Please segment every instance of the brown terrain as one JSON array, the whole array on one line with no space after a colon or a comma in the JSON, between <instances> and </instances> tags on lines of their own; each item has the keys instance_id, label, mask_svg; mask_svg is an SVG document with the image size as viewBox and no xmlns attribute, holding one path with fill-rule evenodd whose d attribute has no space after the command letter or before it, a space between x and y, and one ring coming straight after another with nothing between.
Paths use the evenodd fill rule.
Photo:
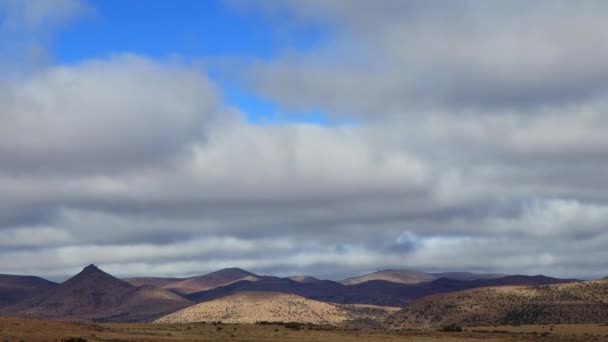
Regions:
<instances>
[{"instance_id":1,"label":"brown terrain","mask_svg":"<svg viewBox=\"0 0 608 342\"><path fill-rule=\"evenodd\" d=\"M469 280L492 279L508 276L505 274L481 273L459 272L429 273L410 270L390 270L390 269L372 273L357 277L349 278L339 281L341 283L345 285L354 285L373 280L382 280L396 283L407 284L416 284L433 281L441 278L445 278L455 280Z\"/></svg>"},{"instance_id":2,"label":"brown terrain","mask_svg":"<svg viewBox=\"0 0 608 342\"><path fill-rule=\"evenodd\" d=\"M102 271L93 265L89 265L81 272L63 283L53 287L39 294L13 305L1 308L0 313L25 317L42 318L56 318L78 320L117 321L147 321L192 304L186 299L162 289L150 286L137 287L116 278Z\"/></svg>"},{"instance_id":3,"label":"brown terrain","mask_svg":"<svg viewBox=\"0 0 608 342\"><path fill-rule=\"evenodd\" d=\"M608 325L571 325L502 327L476 327L460 333L429 331L382 330L378 329L364 330L330 326L286 324L248 324L242 325L219 323L210 324L198 323L175 324L145 323L94 323L0 317L0 335L3 341L12 342L72 341L77 342L118 341L152 341L156 342L189 341L274 342L278 341L301 342L319 341L331 342L444 342L477 341L481 342L518 341L567 341L571 342L608 341Z\"/></svg>"},{"instance_id":4,"label":"brown terrain","mask_svg":"<svg viewBox=\"0 0 608 342\"><path fill-rule=\"evenodd\" d=\"M287 278L289 279L297 282L304 283L313 283L320 282L321 280L317 278L310 276L291 276Z\"/></svg>"},{"instance_id":5,"label":"brown terrain","mask_svg":"<svg viewBox=\"0 0 608 342\"><path fill-rule=\"evenodd\" d=\"M382 280L396 283L409 284L414 284L436 280L439 278L429 273L407 270L384 270L357 277L349 278L339 281L345 285L354 285L373 280Z\"/></svg>"},{"instance_id":6,"label":"brown terrain","mask_svg":"<svg viewBox=\"0 0 608 342\"><path fill-rule=\"evenodd\" d=\"M197 292L208 290L219 287L228 285L238 281L246 280L249 281L257 281L260 277L254 274L238 268L227 268L205 275L192 277L179 281L167 284L162 286L165 289L181 295L186 295Z\"/></svg>"},{"instance_id":7,"label":"brown terrain","mask_svg":"<svg viewBox=\"0 0 608 342\"><path fill-rule=\"evenodd\" d=\"M433 294L451 292L480 287L514 285L538 285L565 282L570 281L542 276L508 276L503 278L470 280L457 280L442 278L429 282L414 284L406 284L391 282L383 280L372 280L353 285L344 285L340 283L327 280L303 283L286 278L270 277L261 277L253 282L244 280L210 290L192 293L184 297L195 302L203 302L240 292L276 292L292 294L315 300L343 304L365 304L397 307L402 306L416 299Z\"/></svg>"},{"instance_id":8,"label":"brown terrain","mask_svg":"<svg viewBox=\"0 0 608 342\"><path fill-rule=\"evenodd\" d=\"M264 292L243 292L194 305L160 318L155 322L166 323L213 322L218 321L226 323L283 322L292 322L322 324L339 324L366 319L372 320L381 323L392 313L396 312L400 308L383 307L364 305L346 305L327 303L308 299L299 296L288 294Z\"/></svg>"},{"instance_id":9,"label":"brown terrain","mask_svg":"<svg viewBox=\"0 0 608 342\"><path fill-rule=\"evenodd\" d=\"M28 298L46 291L57 285L56 283L49 281L45 279L33 276L4 275L0 275L0 307L11 305Z\"/></svg>"},{"instance_id":10,"label":"brown terrain","mask_svg":"<svg viewBox=\"0 0 608 342\"><path fill-rule=\"evenodd\" d=\"M173 283L180 282L185 280L188 278L174 278L152 277L137 277L133 278L122 278L122 280L132 285L137 287L147 285L158 287L163 287Z\"/></svg>"},{"instance_id":11,"label":"brown terrain","mask_svg":"<svg viewBox=\"0 0 608 342\"><path fill-rule=\"evenodd\" d=\"M556 324L596 324L608 322L608 280L595 280L537 286L510 286L473 289L459 292L429 296L410 303L407 307L387 319L387 326L394 329L421 328L434 328L452 324L463 326L526 325L539 324L543 325Z\"/></svg>"}]
</instances>

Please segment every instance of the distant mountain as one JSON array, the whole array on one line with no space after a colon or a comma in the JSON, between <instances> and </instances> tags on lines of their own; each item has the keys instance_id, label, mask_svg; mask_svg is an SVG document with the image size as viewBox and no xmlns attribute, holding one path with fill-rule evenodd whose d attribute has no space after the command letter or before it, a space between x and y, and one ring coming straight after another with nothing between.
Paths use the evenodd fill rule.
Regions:
<instances>
[{"instance_id":1,"label":"distant mountain","mask_svg":"<svg viewBox=\"0 0 608 342\"><path fill-rule=\"evenodd\" d=\"M7 275L0 275L0 307L14 304L33 296L44 292L56 286L57 284L42 278L33 276Z\"/></svg>"},{"instance_id":2,"label":"distant mountain","mask_svg":"<svg viewBox=\"0 0 608 342\"><path fill-rule=\"evenodd\" d=\"M191 304L188 300L162 289L148 286L137 287L116 278L102 271L93 265L89 265L77 275L37 296L29 298L11 307L4 308L3 312L20 316L39 318L54 318L84 320L111 321L146 321L182 308Z\"/></svg>"},{"instance_id":3,"label":"distant mountain","mask_svg":"<svg viewBox=\"0 0 608 342\"><path fill-rule=\"evenodd\" d=\"M193 293L207 290L231 284L235 282L244 280L253 281L257 281L260 277L250 272L237 268L227 268L205 275L192 277L165 285L162 288L181 295L187 295Z\"/></svg>"},{"instance_id":4,"label":"distant mountain","mask_svg":"<svg viewBox=\"0 0 608 342\"><path fill-rule=\"evenodd\" d=\"M437 279L437 277L431 274L427 273L409 270L384 270L357 277L349 278L339 281L341 283L345 285L354 285L373 280L382 280L396 283L407 284L414 284L431 281Z\"/></svg>"},{"instance_id":5,"label":"distant mountain","mask_svg":"<svg viewBox=\"0 0 608 342\"><path fill-rule=\"evenodd\" d=\"M401 329L408 328L434 328L449 324L455 324L463 326L477 326L541 324L596 324L608 322L608 281L598 280L536 286L513 286L481 288L426 297L413 302L387 320L387 325L391 328Z\"/></svg>"},{"instance_id":6,"label":"distant mountain","mask_svg":"<svg viewBox=\"0 0 608 342\"><path fill-rule=\"evenodd\" d=\"M434 276L438 278L445 278L459 280L470 280L491 279L500 278L510 276L506 274L494 273L482 273L460 272L444 272L442 273L430 273Z\"/></svg>"},{"instance_id":7,"label":"distant mountain","mask_svg":"<svg viewBox=\"0 0 608 342\"><path fill-rule=\"evenodd\" d=\"M320 282L321 280L317 278L310 276L291 276L287 278L289 279L297 282L304 283L311 283Z\"/></svg>"},{"instance_id":8,"label":"distant mountain","mask_svg":"<svg viewBox=\"0 0 608 342\"><path fill-rule=\"evenodd\" d=\"M321 301L345 304L366 304L386 306L402 306L416 299L429 295L463 290L471 288L508 285L533 285L564 282L569 281L554 278L539 276L509 276L501 278L465 281L442 278L429 282L414 284L403 284L381 280L374 280L352 285L344 285L340 283L327 280L322 280L310 283L302 283L285 278L269 277L259 278L256 282L246 281L240 281L224 286L205 291L191 293L185 297L195 302L207 301L240 292L274 292L298 295L307 298Z\"/></svg>"},{"instance_id":9,"label":"distant mountain","mask_svg":"<svg viewBox=\"0 0 608 342\"><path fill-rule=\"evenodd\" d=\"M211 322L220 321L227 323L253 323L262 321L275 322L293 322L323 324L341 324L349 322L356 322L362 320L371 320L378 323L382 322L392 313L396 312L399 308L378 307L362 305L345 305L328 303L309 299L299 296L290 294L267 292L242 292L195 305L194 305L160 318L155 322L166 323Z\"/></svg>"},{"instance_id":10,"label":"distant mountain","mask_svg":"<svg viewBox=\"0 0 608 342\"><path fill-rule=\"evenodd\" d=\"M121 280L129 283L134 286L138 287L140 286L149 285L158 287L162 287L170 284L182 281L188 278L174 278L152 277L135 277L133 278L122 278Z\"/></svg>"},{"instance_id":11,"label":"distant mountain","mask_svg":"<svg viewBox=\"0 0 608 342\"><path fill-rule=\"evenodd\" d=\"M428 273L419 271L407 270L389 269L372 273L357 277L349 278L339 281L341 283L345 285L354 285L373 280L382 280L396 283L407 284L417 284L425 282L429 282L441 278L445 278L457 280L469 280L492 279L508 276L505 274L481 273L461 272Z\"/></svg>"}]
</instances>

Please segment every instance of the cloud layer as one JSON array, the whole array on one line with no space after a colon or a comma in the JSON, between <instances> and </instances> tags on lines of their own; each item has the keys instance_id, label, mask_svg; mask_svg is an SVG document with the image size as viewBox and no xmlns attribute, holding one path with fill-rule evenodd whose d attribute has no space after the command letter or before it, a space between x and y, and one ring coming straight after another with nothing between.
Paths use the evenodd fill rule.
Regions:
<instances>
[{"instance_id":1,"label":"cloud layer","mask_svg":"<svg viewBox=\"0 0 608 342\"><path fill-rule=\"evenodd\" d=\"M271 21L282 15L294 16L294 25L325 25L328 36L306 52L288 52L266 61L243 60L234 67L242 73L228 75L286 110L314 109L345 120L349 124L325 125L295 123L253 124L222 98L222 89L193 64L124 53L89 59L73 65L53 65L0 79L0 272L63 277L92 262L117 275L194 275L233 265L268 274L307 274L332 278L392 267L432 270L465 270L581 277L604 277L607 240L608 198L603 175L607 174L608 52L604 24L608 7L601 1L584 1L575 7L567 1L513 2L457 1L441 6L425 1L334 1L236 2ZM39 14L20 23L26 27L57 26L58 22ZM60 14L47 14L62 20L73 15L72 6Z\"/></svg>"}]
</instances>

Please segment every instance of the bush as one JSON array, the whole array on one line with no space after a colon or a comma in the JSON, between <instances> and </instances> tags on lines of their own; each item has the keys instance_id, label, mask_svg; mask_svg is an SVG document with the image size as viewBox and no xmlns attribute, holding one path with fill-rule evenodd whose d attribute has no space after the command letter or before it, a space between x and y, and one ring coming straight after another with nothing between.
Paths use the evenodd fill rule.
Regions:
<instances>
[{"instance_id":1,"label":"bush","mask_svg":"<svg viewBox=\"0 0 608 342\"><path fill-rule=\"evenodd\" d=\"M285 328L288 328L294 330L300 330L302 326L302 324L297 322L289 322L284 324Z\"/></svg>"},{"instance_id":2,"label":"bush","mask_svg":"<svg viewBox=\"0 0 608 342\"><path fill-rule=\"evenodd\" d=\"M463 331L462 327L453 323L445 326L443 326L441 330L444 332L461 332Z\"/></svg>"}]
</instances>

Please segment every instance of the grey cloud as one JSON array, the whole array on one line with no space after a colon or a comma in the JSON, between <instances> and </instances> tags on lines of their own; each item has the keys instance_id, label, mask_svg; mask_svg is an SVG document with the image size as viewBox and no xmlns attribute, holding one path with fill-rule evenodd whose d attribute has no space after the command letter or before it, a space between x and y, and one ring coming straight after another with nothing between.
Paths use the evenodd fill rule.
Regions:
<instances>
[{"instance_id":1,"label":"grey cloud","mask_svg":"<svg viewBox=\"0 0 608 342\"><path fill-rule=\"evenodd\" d=\"M479 1L434 2L408 1L395 2L335 1L289 1L278 4L255 4L271 10L287 10L302 18L322 20L333 25L338 33L324 40L317 49L296 55L288 54L278 60L255 63L251 68L249 82L261 93L288 107L307 108L313 104L324 106L332 112L349 114L354 113L368 117L384 116L408 110L432 107L447 107L452 111L475 107L490 111L502 108L523 108L584 101L605 94L608 75L606 42L608 37L602 28L606 18L606 4L600 1L584 1L575 6L562 1L512 2L506 3Z\"/></svg>"},{"instance_id":2,"label":"grey cloud","mask_svg":"<svg viewBox=\"0 0 608 342\"><path fill-rule=\"evenodd\" d=\"M357 124L325 126L295 123L254 125L221 100L221 91L193 66L130 55L122 55L35 70L25 77L4 80L0 85L0 242L0 273L35 273L59 279L77 271L82 264L95 263L118 275L193 275L233 266L271 274L310 274L325 277L347 276L382 268L405 267L439 271L462 270L586 277L604 275L608 199L603 175L608 171L604 83L607 68L603 47L602 2L587 2L570 11L567 2L511 2L498 8L478 2L452 2L446 7L427 2L308 1L281 3L297 11L301 21L326 20L337 28L329 46L321 45L302 57L290 56L256 64L249 71L255 88L285 106L322 108L328 115L345 115ZM558 28L569 13L576 14L576 22ZM348 52L366 51L354 59ZM362 22L353 19L366 12Z\"/></svg>"}]
</instances>

